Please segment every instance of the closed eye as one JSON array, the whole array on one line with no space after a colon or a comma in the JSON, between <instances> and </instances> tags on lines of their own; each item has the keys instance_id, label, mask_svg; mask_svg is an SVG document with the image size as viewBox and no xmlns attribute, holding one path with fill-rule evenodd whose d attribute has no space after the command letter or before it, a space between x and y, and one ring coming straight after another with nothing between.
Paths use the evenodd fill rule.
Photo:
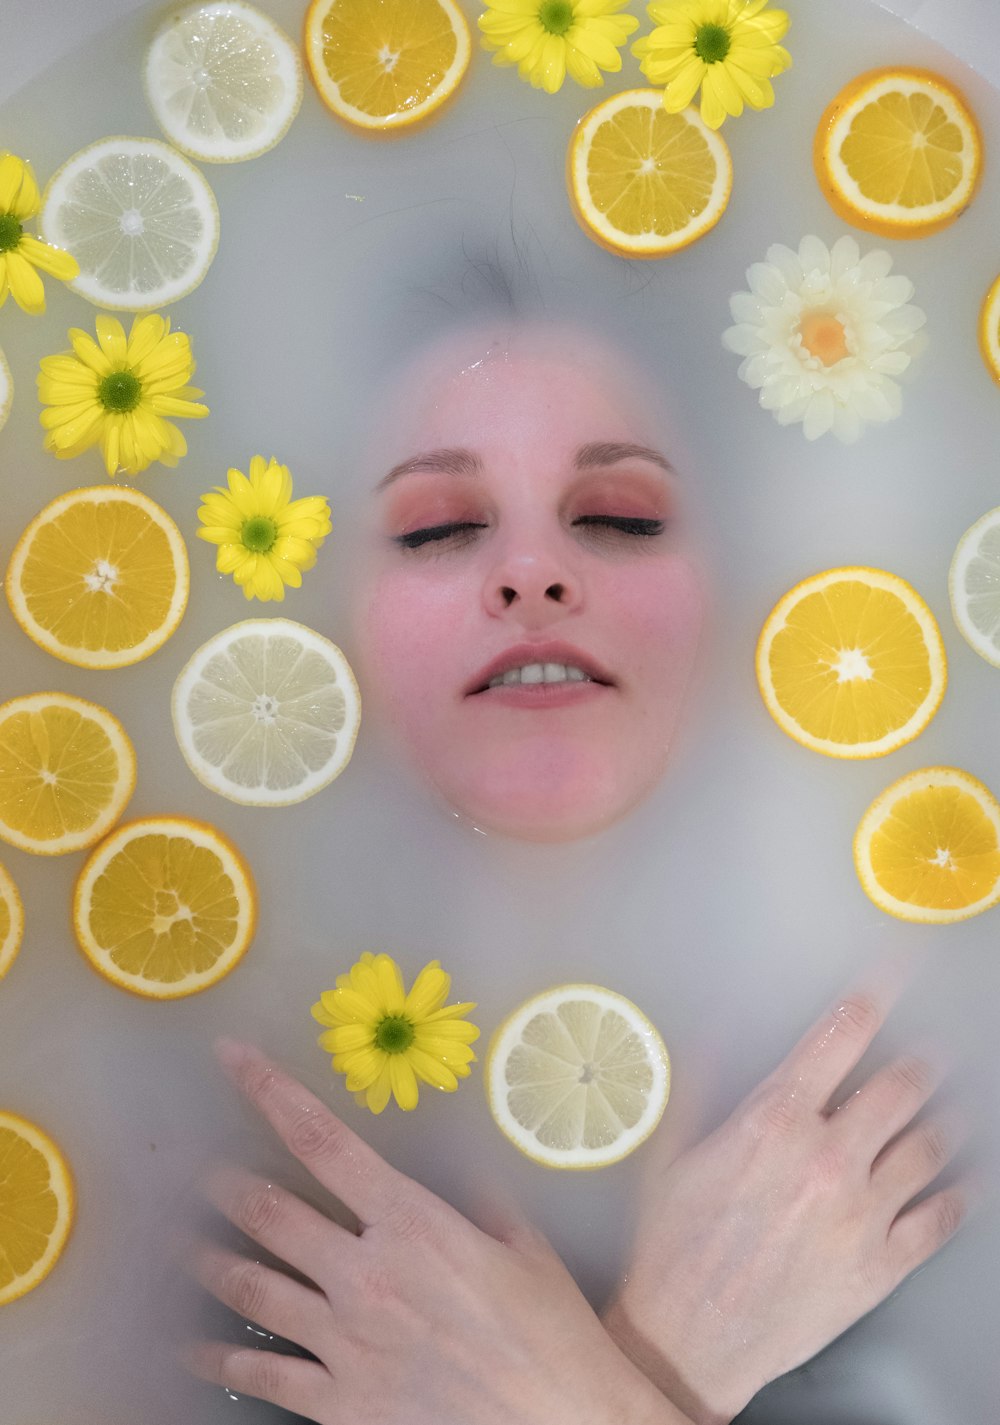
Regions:
<instances>
[{"instance_id":1,"label":"closed eye","mask_svg":"<svg viewBox=\"0 0 1000 1425\"><path fill-rule=\"evenodd\" d=\"M665 528L665 522L657 519L634 517L602 515L584 515L574 520L574 525L601 528L629 535L654 536L662 533Z\"/></svg>"},{"instance_id":2,"label":"closed eye","mask_svg":"<svg viewBox=\"0 0 1000 1425\"><path fill-rule=\"evenodd\" d=\"M472 531L486 527L483 523L469 522L453 522L421 528L395 537L395 542L404 548L417 549L425 544L458 538L468 538Z\"/></svg>"}]
</instances>

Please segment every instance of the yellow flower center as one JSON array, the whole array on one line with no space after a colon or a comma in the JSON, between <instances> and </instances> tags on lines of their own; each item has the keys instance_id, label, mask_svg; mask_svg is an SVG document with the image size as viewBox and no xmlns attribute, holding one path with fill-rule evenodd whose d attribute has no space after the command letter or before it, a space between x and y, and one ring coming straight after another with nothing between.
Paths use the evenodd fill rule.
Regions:
<instances>
[{"instance_id":1,"label":"yellow flower center","mask_svg":"<svg viewBox=\"0 0 1000 1425\"><path fill-rule=\"evenodd\" d=\"M559 36L564 35L572 26L574 19L573 6L570 0L544 0L539 9L539 20L546 32Z\"/></svg>"},{"instance_id":2,"label":"yellow flower center","mask_svg":"<svg viewBox=\"0 0 1000 1425\"><path fill-rule=\"evenodd\" d=\"M254 553L266 553L270 551L276 541L278 532L277 526L273 520L264 516L255 516L246 520L241 527L241 540L245 548Z\"/></svg>"},{"instance_id":3,"label":"yellow flower center","mask_svg":"<svg viewBox=\"0 0 1000 1425\"><path fill-rule=\"evenodd\" d=\"M731 46L731 39L728 30L722 25L707 23L699 26L696 32L694 47L696 55L707 64L712 64L725 60Z\"/></svg>"},{"instance_id":4,"label":"yellow flower center","mask_svg":"<svg viewBox=\"0 0 1000 1425\"><path fill-rule=\"evenodd\" d=\"M139 405L142 389L141 381L128 369L107 374L100 382L98 388L98 398L106 410L117 413L129 413Z\"/></svg>"},{"instance_id":5,"label":"yellow flower center","mask_svg":"<svg viewBox=\"0 0 1000 1425\"><path fill-rule=\"evenodd\" d=\"M20 242L23 231L22 225L16 216L12 213L1 213L0 218L0 254L16 249Z\"/></svg>"},{"instance_id":6,"label":"yellow flower center","mask_svg":"<svg viewBox=\"0 0 1000 1425\"><path fill-rule=\"evenodd\" d=\"M374 1038L375 1046L386 1053L393 1054L403 1053L410 1047L415 1036L414 1028L409 1021L401 1016L386 1016L379 1023L376 1029Z\"/></svg>"},{"instance_id":7,"label":"yellow flower center","mask_svg":"<svg viewBox=\"0 0 1000 1425\"><path fill-rule=\"evenodd\" d=\"M828 313L810 312L803 317L799 327L799 335L805 350L827 367L832 366L850 354L844 325L840 319Z\"/></svg>"}]
</instances>

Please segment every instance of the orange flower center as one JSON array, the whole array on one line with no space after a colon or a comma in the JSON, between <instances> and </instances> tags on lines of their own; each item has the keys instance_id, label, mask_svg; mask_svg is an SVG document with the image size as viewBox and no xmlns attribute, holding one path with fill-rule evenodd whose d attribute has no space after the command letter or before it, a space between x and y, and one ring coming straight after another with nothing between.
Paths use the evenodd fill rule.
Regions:
<instances>
[{"instance_id":1,"label":"orange flower center","mask_svg":"<svg viewBox=\"0 0 1000 1425\"><path fill-rule=\"evenodd\" d=\"M840 319L828 313L811 312L804 316L799 327L799 333L803 346L810 355L816 358L825 366L830 367L850 354L846 339L845 327Z\"/></svg>"}]
</instances>

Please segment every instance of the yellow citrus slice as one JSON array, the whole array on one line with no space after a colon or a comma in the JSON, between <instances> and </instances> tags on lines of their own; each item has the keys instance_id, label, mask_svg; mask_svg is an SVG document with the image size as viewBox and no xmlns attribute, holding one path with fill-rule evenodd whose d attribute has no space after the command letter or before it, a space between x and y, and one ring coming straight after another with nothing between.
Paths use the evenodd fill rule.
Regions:
<instances>
[{"instance_id":1,"label":"yellow citrus slice","mask_svg":"<svg viewBox=\"0 0 1000 1425\"><path fill-rule=\"evenodd\" d=\"M117 668L142 660L159 648L179 625L188 598L189 571L186 547L177 525L156 502L135 490L111 486L74 490L50 503L25 529L12 555L6 578L7 597L16 620L35 643L64 661L89 668Z\"/></svg>"},{"instance_id":2,"label":"yellow citrus slice","mask_svg":"<svg viewBox=\"0 0 1000 1425\"><path fill-rule=\"evenodd\" d=\"M946 688L947 668L943 641L931 611L912 587L896 575L875 569L850 567L829 570L804 580L784 595L767 618L758 643L756 661L757 682L768 709L784 732L809 748L837 758L866 758L884 755L918 736L934 715Z\"/></svg>"},{"instance_id":3,"label":"yellow citrus slice","mask_svg":"<svg viewBox=\"0 0 1000 1425\"><path fill-rule=\"evenodd\" d=\"M868 231L887 237L914 238L933 233L953 222L971 202L980 177L982 144L977 122L960 92L943 77L922 69L884 68L862 73L839 92L822 115L815 137L813 155L815 172L825 197L840 217Z\"/></svg>"},{"instance_id":4,"label":"yellow citrus slice","mask_svg":"<svg viewBox=\"0 0 1000 1425\"><path fill-rule=\"evenodd\" d=\"M672 115L664 109L660 92L651 88L621 92L597 105L578 122L568 149L567 180L573 212L586 233L611 251L635 258L656 258L686 247L714 227L727 207L732 181L732 163L727 145L719 134L707 127L693 108Z\"/></svg>"},{"instance_id":5,"label":"yellow citrus slice","mask_svg":"<svg viewBox=\"0 0 1000 1425\"><path fill-rule=\"evenodd\" d=\"M194 159L211 162L232 162L252 158L274 147L288 130L299 109L302 96L302 72L297 46L270 18L243 0L208 0L172 13L155 35L146 55L144 74L147 98L159 125L169 140Z\"/></svg>"},{"instance_id":6,"label":"yellow citrus slice","mask_svg":"<svg viewBox=\"0 0 1000 1425\"><path fill-rule=\"evenodd\" d=\"M979 325L979 341L982 354L987 367L994 380L1000 383L1000 276L998 276L988 291L981 310ZM2 409L0 409L0 425L2 425ZM0 398L0 408L2 408L2 398Z\"/></svg>"},{"instance_id":7,"label":"yellow citrus slice","mask_svg":"<svg viewBox=\"0 0 1000 1425\"><path fill-rule=\"evenodd\" d=\"M79 876L74 897L74 928L80 948L93 967L116 986L141 996L162 1000L178 998L205 990L223 979L247 952L255 930L257 898L251 871L235 846L215 827L183 818L159 817L133 821L120 826L91 853Z\"/></svg>"},{"instance_id":8,"label":"yellow citrus slice","mask_svg":"<svg viewBox=\"0 0 1000 1425\"><path fill-rule=\"evenodd\" d=\"M342 120L372 133L392 133L431 116L456 90L468 65L472 47L468 26L455 0L382 0L375 6L368 0L312 0L305 20L305 51L311 74L323 102Z\"/></svg>"},{"instance_id":9,"label":"yellow citrus slice","mask_svg":"<svg viewBox=\"0 0 1000 1425\"><path fill-rule=\"evenodd\" d=\"M670 1060L665 1046L653 1023L629 999L594 984L569 984L555 987L526 1001L506 1019L492 1038L484 1074L491 1111L499 1128L521 1152L550 1168L593 1169L618 1161L638 1147L659 1123L670 1093Z\"/></svg>"},{"instance_id":10,"label":"yellow citrus slice","mask_svg":"<svg viewBox=\"0 0 1000 1425\"><path fill-rule=\"evenodd\" d=\"M9 367L2 349L0 349L0 430L2 430L9 416L13 398L13 384Z\"/></svg>"},{"instance_id":11,"label":"yellow citrus slice","mask_svg":"<svg viewBox=\"0 0 1000 1425\"><path fill-rule=\"evenodd\" d=\"M983 658L995 666L1000 666L1000 506L984 515L962 535L953 556L949 572L949 592L953 616L957 626L972 648Z\"/></svg>"},{"instance_id":12,"label":"yellow citrus slice","mask_svg":"<svg viewBox=\"0 0 1000 1425\"><path fill-rule=\"evenodd\" d=\"M6 974L18 952L23 937L24 921L23 906L16 885L4 867L0 864L0 980Z\"/></svg>"},{"instance_id":13,"label":"yellow citrus slice","mask_svg":"<svg viewBox=\"0 0 1000 1425\"><path fill-rule=\"evenodd\" d=\"M951 923L977 914L1000 902L1000 805L987 787L964 771L946 767L933 767L911 772L888 787L870 806L860 822L854 841L855 865L864 890L878 907L901 919L926 923Z\"/></svg>"},{"instance_id":14,"label":"yellow citrus slice","mask_svg":"<svg viewBox=\"0 0 1000 1425\"><path fill-rule=\"evenodd\" d=\"M71 695L47 692L19 697L0 705L0 838L23 850L41 854L60 854L88 847L107 833L121 815L134 789L136 767L133 746L119 721L106 709Z\"/></svg>"},{"instance_id":15,"label":"yellow citrus slice","mask_svg":"<svg viewBox=\"0 0 1000 1425\"><path fill-rule=\"evenodd\" d=\"M5 1305L33 1289L49 1274L63 1250L73 1223L74 1195L71 1173L59 1148L38 1126L11 1112L0 1110L0 1305Z\"/></svg>"}]
</instances>

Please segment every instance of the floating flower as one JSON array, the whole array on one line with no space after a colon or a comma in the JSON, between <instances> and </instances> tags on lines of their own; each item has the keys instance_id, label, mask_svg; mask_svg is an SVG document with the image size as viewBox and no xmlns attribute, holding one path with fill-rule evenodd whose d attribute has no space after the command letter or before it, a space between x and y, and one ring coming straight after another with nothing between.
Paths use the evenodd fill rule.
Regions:
<instances>
[{"instance_id":1,"label":"floating flower","mask_svg":"<svg viewBox=\"0 0 1000 1425\"><path fill-rule=\"evenodd\" d=\"M774 91L769 79L791 66L791 55L779 44L790 24L787 12L767 9L767 0L653 0L646 9L658 27L633 45L633 53L640 59L642 71L654 86L665 85L664 104L668 112L679 112L690 104L701 87L700 117L711 129L719 129L728 115L739 116L745 104L758 111L774 104Z\"/></svg>"},{"instance_id":2,"label":"floating flower","mask_svg":"<svg viewBox=\"0 0 1000 1425\"><path fill-rule=\"evenodd\" d=\"M862 255L854 238L842 236L830 250L817 236L805 236L796 252L780 244L768 248L766 263L754 263L746 272L751 291L733 294L729 304L736 324L723 333L723 345L744 358L738 374L749 386L760 391L760 403L783 425L801 422L810 441L830 430L845 443L857 439L866 423L882 423L901 413L901 390L892 378L905 371L917 349L916 335L927 319L922 309L908 304L915 288L907 277L890 274L893 259L882 249Z\"/></svg>"},{"instance_id":3,"label":"floating flower","mask_svg":"<svg viewBox=\"0 0 1000 1425\"><path fill-rule=\"evenodd\" d=\"M79 275L79 264L69 253L55 247L24 231L24 223L37 215L41 205L41 197L29 163L4 151L0 156L0 308L4 305L9 291L18 305L27 312L37 314L45 311L44 287L38 269L64 281Z\"/></svg>"},{"instance_id":4,"label":"floating flower","mask_svg":"<svg viewBox=\"0 0 1000 1425\"><path fill-rule=\"evenodd\" d=\"M109 475L142 473L154 460L173 467L188 449L183 434L166 417L205 417L209 409L192 398L204 394L187 384L196 369L188 337L181 332L170 333L170 320L154 314L134 318L127 340L120 321L102 313L96 317L97 342L82 329L72 328L68 334L74 350L41 359L37 390L44 407L39 419L47 431L44 446L60 458L72 458L99 444Z\"/></svg>"},{"instance_id":5,"label":"floating flower","mask_svg":"<svg viewBox=\"0 0 1000 1425\"><path fill-rule=\"evenodd\" d=\"M633 16L617 14L629 0L496 0L479 18L483 47L494 52L492 61L499 65L517 65L520 77L551 94L560 90L567 72L580 86L597 87L604 83L601 71L618 72L622 64L619 49L640 23Z\"/></svg>"},{"instance_id":6,"label":"floating flower","mask_svg":"<svg viewBox=\"0 0 1000 1425\"><path fill-rule=\"evenodd\" d=\"M467 1077L476 1056L470 1046L479 1036L479 1029L463 1017L476 1006L472 1002L444 1005L450 990L451 979L434 960L421 970L408 994L405 990L399 966L389 955L364 953L348 974L338 976L335 990L322 993L320 1001L311 1007L314 1019L329 1027L318 1039L319 1046L331 1053L333 1070L346 1074L347 1088L374 1113L381 1113L392 1095L402 1110L414 1109L418 1101L418 1079L446 1093L456 1090L459 1078Z\"/></svg>"},{"instance_id":7,"label":"floating flower","mask_svg":"<svg viewBox=\"0 0 1000 1425\"><path fill-rule=\"evenodd\" d=\"M198 537L218 546L215 566L221 573L232 574L247 599L284 600L284 586L301 587L302 572L314 566L318 550L331 530L330 508L326 498L311 496L292 500L293 482L287 467L256 454L251 460L249 480L238 468L228 470L228 490L220 486L203 496L198 515L203 527L197 531Z\"/></svg>"}]
</instances>

